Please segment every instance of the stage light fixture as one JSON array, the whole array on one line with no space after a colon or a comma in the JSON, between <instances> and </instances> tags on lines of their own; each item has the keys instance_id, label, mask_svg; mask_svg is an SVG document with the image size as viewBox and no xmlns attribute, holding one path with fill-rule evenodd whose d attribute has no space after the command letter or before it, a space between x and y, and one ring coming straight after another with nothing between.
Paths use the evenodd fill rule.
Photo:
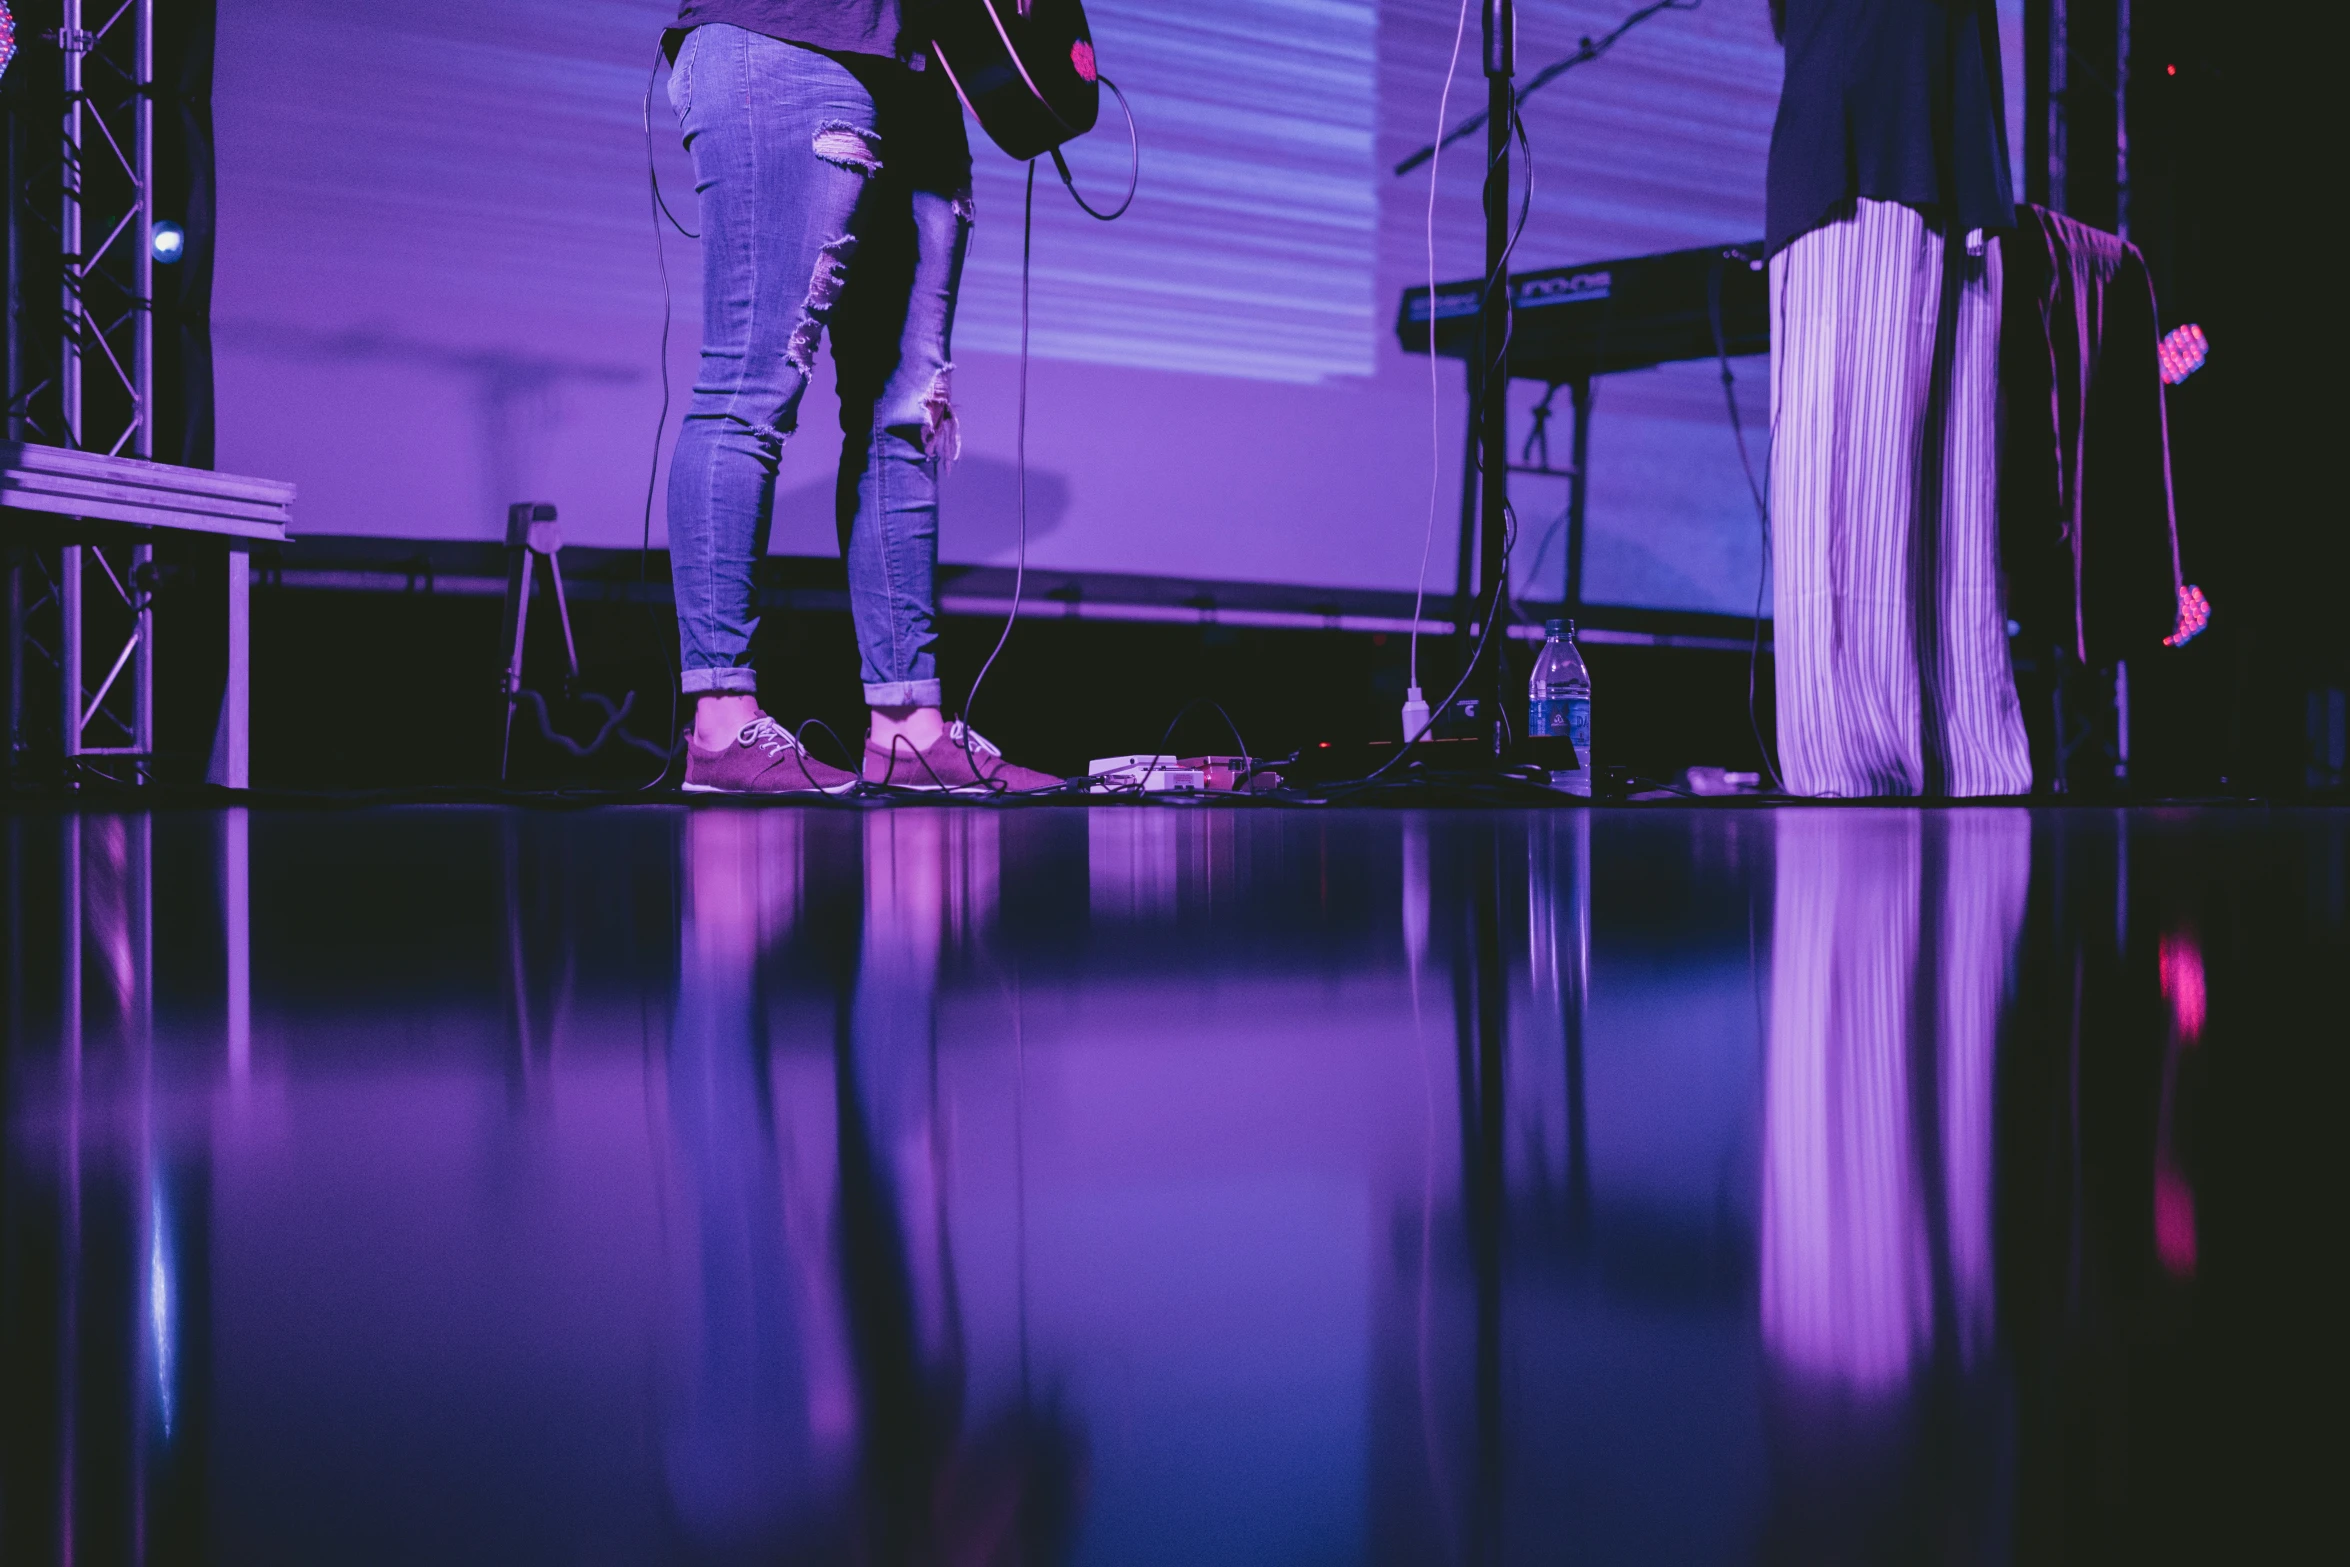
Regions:
<instances>
[{"instance_id":1,"label":"stage light fixture","mask_svg":"<svg viewBox=\"0 0 2350 1567\"><path fill-rule=\"evenodd\" d=\"M155 261L164 264L174 264L183 258L186 246L186 233L179 225L167 221L155 224L152 231L152 250Z\"/></svg>"},{"instance_id":2,"label":"stage light fixture","mask_svg":"<svg viewBox=\"0 0 2350 1567\"><path fill-rule=\"evenodd\" d=\"M2158 362L2161 380L2167 385L2176 385L2184 381L2205 363L2209 353L2209 341L2199 325L2188 323L2174 329L2160 340L2158 347Z\"/></svg>"},{"instance_id":3,"label":"stage light fixture","mask_svg":"<svg viewBox=\"0 0 2350 1567\"><path fill-rule=\"evenodd\" d=\"M2209 627L2212 611L2208 598L2198 585L2186 584L2178 590L2178 615L2174 631L2164 639L2164 645L2175 648L2184 646Z\"/></svg>"},{"instance_id":4,"label":"stage light fixture","mask_svg":"<svg viewBox=\"0 0 2350 1567\"><path fill-rule=\"evenodd\" d=\"M4 77L7 68L12 60L17 48L15 22L4 0L0 0L0 77Z\"/></svg>"}]
</instances>

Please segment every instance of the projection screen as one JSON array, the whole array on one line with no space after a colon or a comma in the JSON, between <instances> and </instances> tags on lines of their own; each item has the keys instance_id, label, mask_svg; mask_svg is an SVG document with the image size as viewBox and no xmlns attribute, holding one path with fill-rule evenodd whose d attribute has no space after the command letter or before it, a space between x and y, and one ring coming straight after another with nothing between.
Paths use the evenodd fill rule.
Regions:
<instances>
[{"instance_id":1,"label":"projection screen","mask_svg":"<svg viewBox=\"0 0 2350 1567\"><path fill-rule=\"evenodd\" d=\"M216 318L221 466L296 479L305 533L494 540L510 501L555 501L573 543L637 544L662 402L665 265L671 435L694 371L701 261L690 239L655 235L646 149L689 228L695 199L656 61L665 0L412 0L402 7L320 6L313 0L221 0L217 100L221 233ZM1427 273L1428 174L1394 177L1390 165L1433 134L1457 10L1445 0L1095 0L1089 7L1103 66L1133 101L1142 150L1142 190L1128 219L1104 226L1081 215L1044 165L1037 185L1032 288L1029 561L1046 568L1343 588L1410 589L1419 570L1435 481L1434 588L1448 590L1465 402L1462 371L1402 354L1391 329L1398 293ZM1757 236L1778 62L1762 0L1709 0L1696 10L1665 12L1528 103L1535 186L1522 267L1606 258ZM1595 418L1587 597L1596 602L1747 613L1755 598L1761 539L1712 366L1693 364L1602 382ZM965 454L947 478L942 548L949 561L1010 564L1019 536L1014 468L1022 177L975 129L979 218L955 346ZM828 555L837 423L825 370L784 457L773 549ZM1434 215L1437 272L1465 277L1480 264L1475 138L1442 162ZM1620 20L1621 0L1523 4L1520 58L1529 70ZM1518 490L1527 596L1556 595L1563 485L1530 478ZM1105 196L1123 186L1128 142L1114 106L1072 156L1080 181ZM1766 364L1736 366L1755 464L1767 461ZM1456 121L1482 100L1473 14L1450 109ZM650 536L664 538L656 485Z\"/></svg>"}]
</instances>

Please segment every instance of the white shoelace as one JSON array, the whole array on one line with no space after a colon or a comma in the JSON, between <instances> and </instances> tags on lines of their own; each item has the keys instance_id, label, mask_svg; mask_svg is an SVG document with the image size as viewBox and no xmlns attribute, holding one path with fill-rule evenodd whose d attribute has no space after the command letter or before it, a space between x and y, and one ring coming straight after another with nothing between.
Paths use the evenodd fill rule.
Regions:
<instances>
[{"instance_id":1,"label":"white shoelace","mask_svg":"<svg viewBox=\"0 0 2350 1567\"><path fill-rule=\"evenodd\" d=\"M960 718L949 725L948 736L953 743L967 752L976 751L998 759L1002 757L1001 749L972 729Z\"/></svg>"},{"instance_id":2,"label":"white shoelace","mask_svg":"<svg viewBox=\"0 0 2350 1567\"><path fill-rule=\"evenodd\" d=\"M745 746L758 745L772 758L779 758L787 752L796 752L803 749L795 734L770 716L762 715L738 732L737 743Z\"/></svg>"}]
</instances>

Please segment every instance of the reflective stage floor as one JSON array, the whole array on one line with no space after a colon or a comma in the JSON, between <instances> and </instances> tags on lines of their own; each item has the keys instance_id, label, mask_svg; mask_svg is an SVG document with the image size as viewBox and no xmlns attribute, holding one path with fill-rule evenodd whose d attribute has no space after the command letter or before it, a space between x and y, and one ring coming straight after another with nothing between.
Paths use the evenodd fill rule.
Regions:
<instances>
[{"instance_id":1,"label":"reflective stage floor","mask_svg":"<svg viewBox=\"0 0 2350 1567\"><path fill-rule=\"evenodd\" d=\"M2303 1444L2319 1345L2333 1343L2338 1211L2312 1233L2300 1214L2333 1183L2350 959L2350 813L1824 809L1403 813L1155 809L447 809L6 818L9 986L0 1304L0 1561L32 1563L1801 1563L2281 1560L2259 1542L2339 1481L2332 1440Z\"/></svg>"}]
</instances>

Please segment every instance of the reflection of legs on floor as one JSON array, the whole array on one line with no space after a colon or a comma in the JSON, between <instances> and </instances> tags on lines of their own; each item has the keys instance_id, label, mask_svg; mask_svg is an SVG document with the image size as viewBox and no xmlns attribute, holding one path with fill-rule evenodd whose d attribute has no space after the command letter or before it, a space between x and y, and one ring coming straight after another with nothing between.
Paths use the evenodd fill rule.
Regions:
<instances>
[{"instance_id":1,"label":"reflection of legs on floor","mask_svg":"<svg viewBox=\"0 0 2350 1567\"><path fill-rule=\"evenodd\" d=\"M2031 829L2029 817L2010 808L1951 812L1927 819L1929 829L1945 836L1940 918L1938 1021L1941 1035L1935 1101L1938 1106L1944 1216L1953 1319L1948 1325L1962 1365L1975 1366L1991 1348L1995 1320L1992 1199L1995 1061L2001 1011L2023 921L2030 877Z\"/></svg>"},{"instance_id":2,"label":"reflection of legs on floor","mask_svg":"<svg viewBox=\"0 0 2350 1567\"><path fill-rule=\"evenodd\" d=\"M941 950L951 924L970 929L976 889L992 904L994 823L987 822L983 854L973 852L973 818L928 811L889 811L864 817L863 917L854 989L837 1038L844 1284L852 1324L867 1428L866 1451L880 1528L897 1529L921 1514L961 1420L963 1349L956 1303L941 1122L937 1106L937 993Z\"/></svg>"},{"instance_id":3,"label":"reflection of legs on floor","mask_svg":"<svg viewBox=\"0 0 2350 1567\"><path fill-rule=\"evenodd\" d=\"M1759 1307L1770 1378L1776 1491L1772 1550L1790 1559L1911 1553L1893 1534L1915 1529L1938 1539L1989 1538L2003 1509L2002 1423L1989 1415L2001 1396L1989 1378L1994 1299L1991 1247L1993 1054L2030 875L2030 818L2011 809L1945 813L1791 812L1780 814L1764 1128Z\"/></svg>"},{"instance_id":4,"label":"reflection of legs on floor","mask_svg":"<svg viewBox=\"0 0 2350 1567\"><path fill-rule=\"evenodd\" d=\"M768 1079L769 1049L757 972L761 952L792 930L799 896L799 821L783 813L707 811L687 817L677 996L666 1086L673 1159L683 1181L677 1208L688 1217L672 1277L676 1332L666 1376L664 1453L669 1499L680 1530L700 1547L740 1551L807 1534L841 1511L852 1471L854 1429L837 1307L829 1303L829 1240L819 1219L830 1203L801 1188L827 1178L779 1143Z\"/></svg>"},{"instance_id":5,"label":"reflection of legs on floor","mask_svg":"<svg viewBox=\"0 0 2350 1567\"><path fill-rule=\"evenodd\" d=\"M1783 1366L1859 1391L1897 1391L1941 1330L1954 1335L1962 1362L1972 1363L1987 1345L1993 1303L1990 1265L1991 1073L2001 997L2020 927L2029 875L2030 819L2012 811L1933 814L1789 813L1780 816L1769 1067L1766 1080L1762 1300L1765 1338Z\"/></svg>"},{"instance_id":6,"label":"reflection of legs on floor","mask_svg":"<svg viewBox=\"0 0 2350 1567\"><path fill-rule=\"evenodd\" d=\"M1921 846L1918 820L1907 815L1789 813L1780 816L1770 1041L1766 1078L1761 1303L1766 1344L1788 1369L1870 1393L1897 1391L1930 1335L1930 1290L1913 1164L1907 1085L1911 985L1917 965Z\"/></svg>"},{"instance_id":7,"label":"reflection of legs on floor","mask_svg":"<svg viewBox=\"0 0 2350 1567\"><path fill-rule=\"evenodd\" d=\"M938 1129L933 1113L936 1060L936 986L950 874L948 818L931 813L883 812L865 817L865 905L850 1029L855 1099L904 1241L919 1355L933 1365L947 1348L941 1253L944 1243Z\"/></svg>"}]
</instances>

